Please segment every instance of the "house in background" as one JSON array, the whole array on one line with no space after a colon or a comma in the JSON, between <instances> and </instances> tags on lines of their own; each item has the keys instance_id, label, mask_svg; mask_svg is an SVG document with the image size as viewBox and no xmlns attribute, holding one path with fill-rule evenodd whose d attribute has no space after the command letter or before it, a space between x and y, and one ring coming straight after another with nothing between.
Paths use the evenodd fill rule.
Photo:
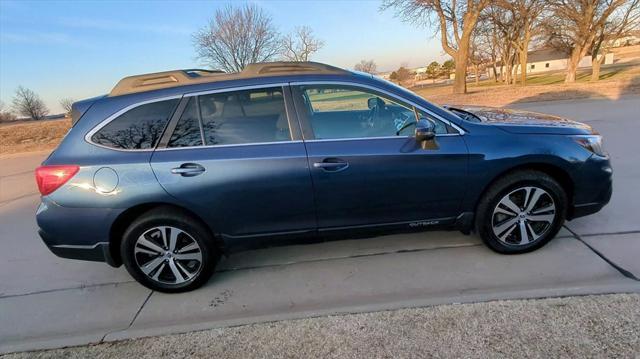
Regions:
<instances>
[{"instance_id":1,"label":"house in background","mask_svg":"<svg viewBox=\"0 0 640 359\"><path fill-rule=\"evenodd\" d=\"M563 52L550 48L546 48L528 52L527 73L532 74L557 70L565 70L567 66L569 55ZM581 68L591 67L591 55L587 55L580 60L578 67ZM613 64L613 53L607 53L603 65ZM502 70L499 62L496 67L497 75L500 75ZM517 73L521 72L518 65Z\"/></svg>"},{"instance_id":2,"label":"house in background","mask_svg":"<svg viewBox=\"0 0 640 359\"><path fill-rule=\"evenodd\" d=\"M632 31L627 35L623 36L617 39L613 42L613 47L623 47L628 46L639 45L640 43L640 30L634 30L636 31Z\"/></svg>"}]
</instances>

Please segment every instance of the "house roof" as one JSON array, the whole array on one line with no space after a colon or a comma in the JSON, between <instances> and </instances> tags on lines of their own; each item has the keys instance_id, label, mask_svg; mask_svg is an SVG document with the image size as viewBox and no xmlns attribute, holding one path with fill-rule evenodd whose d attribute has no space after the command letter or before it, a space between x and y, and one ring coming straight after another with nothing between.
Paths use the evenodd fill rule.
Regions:
<instances>
[{"instance_id":1,"label":"house roof","mask_svg":"<svg viewBox=\"0 0 640 359\"><path fill-rule=\"evenodd\" d=\"M550 48L547 48L528 52L527 63L538 62L550 61L557 60L566 59L570 56L563 52L556 49Z\"/></svg>"}]
</instances>

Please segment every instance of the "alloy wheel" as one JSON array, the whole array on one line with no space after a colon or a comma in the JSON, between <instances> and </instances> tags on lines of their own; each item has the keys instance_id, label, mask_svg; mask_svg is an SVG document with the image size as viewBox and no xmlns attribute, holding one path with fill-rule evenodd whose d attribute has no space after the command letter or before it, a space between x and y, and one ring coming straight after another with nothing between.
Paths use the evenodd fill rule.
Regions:
<instances>
[{"instance_id":1,"label":"alloy wheel","mask_svg":"<svg viewBox=\"0 0 640 359\"><path fill-rule=\"evenodd\" d=\"M555 203L552 196L548 192L541 188L532 186L518 188L505 195L498 203L495 208L492 215L492 227L494 235L504 244L512 246L521 246L528 245L539 240L549 231L553 224L557 214Z\"/></svg>"},{"instance_id":2,"label":"alloy wheel","mask_svg":"<svg viewBox=\"0 0 640 359\"><path fill-rule=\"evenodd\" d=\"M175 227L167 226L158 226L150 229L141 234L136 241L134 249L135 261L140 270L152 280L165 284L181 284L190 281L199 273L203 265L202 250L196 240L185 231Z\"/></svg>"}]
</instances>

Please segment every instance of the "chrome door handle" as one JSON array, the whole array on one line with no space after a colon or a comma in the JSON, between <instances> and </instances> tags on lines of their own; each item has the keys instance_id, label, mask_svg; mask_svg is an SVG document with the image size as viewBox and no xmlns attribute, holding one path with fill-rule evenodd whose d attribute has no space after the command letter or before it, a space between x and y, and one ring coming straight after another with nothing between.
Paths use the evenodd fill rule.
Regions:
<instances>
[{"instance_id":1,"label":"chrome door handle","mask_svg":"<svg viewBox=\"0 0 640 359\"><path fill-rule=\"evenodd\" d=\"M173 168L171 169L171 173L174 174L178 174L184 177L191 177L196 176L205 172L205 168L202 166L198 164L194 163L185 163L180 166L181 167Z\"/></svg>"},{"instance_id":2,"label":"chrome door handle","mask_svg":"<svg viewBox=\"0 0 640 359\"><path fill-rule=\"evenodd\" d=\"M348 168L349 167L349 163L341 160L333 159L326 159L321 162L317 162L313 163L313 167L321 169L327 172L339 172Z\"/></svg>"}]
</instances>

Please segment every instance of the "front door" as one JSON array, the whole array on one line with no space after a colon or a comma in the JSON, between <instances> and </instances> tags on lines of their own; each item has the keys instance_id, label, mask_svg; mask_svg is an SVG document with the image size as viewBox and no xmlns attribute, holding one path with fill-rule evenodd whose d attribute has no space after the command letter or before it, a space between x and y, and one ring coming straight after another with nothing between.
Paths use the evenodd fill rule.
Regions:
<instances>
[{"instance_id":1,"label":"front door","mask_svg":"<svg viewBox=\"0 0 640 359\"><path fill-rule=\"evenodd\" d=\"M284 97L285 88L273 87L206 94L188 97L183 100L187 102L178 120L172 121L169 130L172 135L163 138L165 147L156 150L151 160L151 165L159 181L166 191L190 208L204 215L213 230L241 246L243 239L260 238L315 230L316 225L312 189L304 144L290 127Z\"/></svg>"},{"instance_id":2,"label":"front door","mask_svg":"<svg viewBox=\"0 0 640 359\"><path fill-rule=\"evenodd\" d=\"M388 95L368 88L328 84L324 85L306 85L294 87L296 108L305 128L305 141L314 188L318 225L321 230L396 224L416 226L426 226L452 220L457 216L464 193L467 164L467 151L465 143L456 129L432 116ZM412 136L417 117L430 117L436 124L436 139L422 146Z\"/></svg>"}]
</instances>

